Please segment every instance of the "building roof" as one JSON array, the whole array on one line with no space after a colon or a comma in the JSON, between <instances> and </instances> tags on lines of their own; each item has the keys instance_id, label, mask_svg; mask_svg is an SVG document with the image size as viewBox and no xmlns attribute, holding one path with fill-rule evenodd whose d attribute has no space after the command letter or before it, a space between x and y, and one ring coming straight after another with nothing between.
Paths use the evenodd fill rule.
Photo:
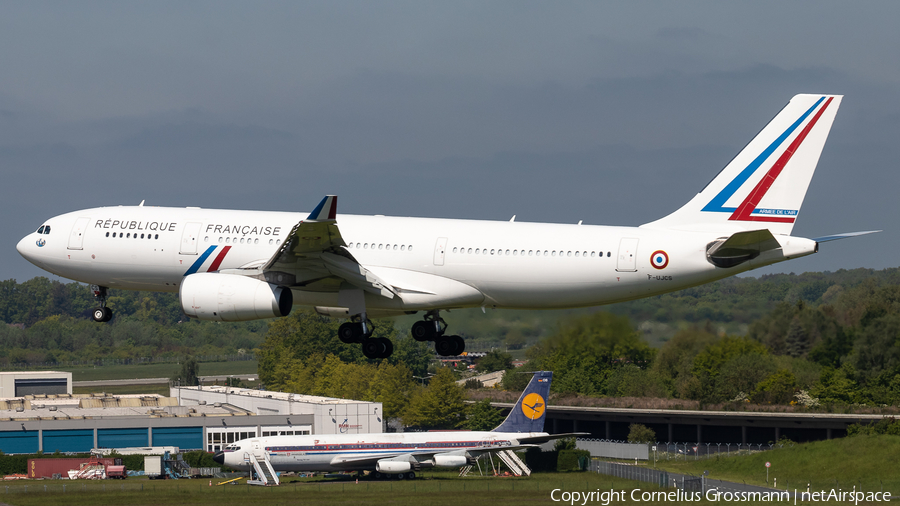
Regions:
<instances>
[{"instance_id":1,"label":"building roof","mask_svg":"<svg viewBox=\"0 0 900 506\"><path fill-rule=\"evenodd\" d=\"M271 399L282 401L297 402L301 403L325 405L346 404L367 404L371 402L367 401L346 399L273 391L221 386L181 386L183 387L172 387L187 390L194 390L222 394L243 396L248 398Z\"/></svg>"},{"instance_id":2,"label":"building roof","mask_svg":"<svg viewBox=\"0 0 900 506\"><path fill-rule=\"evenodd\" d=\"M155 394L138 395L68 394L30 395L22 397L0 399L0 421L19 421L85 419L127 417L149 417L153 418L176 417L232 416L252 415L250 411L226 404L220 404L196 406L179 406L176 399Z\"/></svg>"}]
</instances>

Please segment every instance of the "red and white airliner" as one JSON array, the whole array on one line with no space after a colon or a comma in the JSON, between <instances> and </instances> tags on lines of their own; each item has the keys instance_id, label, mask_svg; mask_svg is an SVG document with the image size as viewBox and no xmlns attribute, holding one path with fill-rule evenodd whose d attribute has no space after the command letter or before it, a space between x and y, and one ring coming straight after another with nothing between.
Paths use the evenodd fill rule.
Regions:
<instances>
[{"instance_id":1,"label":"red and white airliner","mask_svg":"<svg viewBox=\"0 0 900 506\"><path fill-rule=\"evenodd\" d=\"M314 307L319 313L351 319L338 330L343 342L360 342L367 357L389 357L393 347L386 338L372 338L369 318L424 311L424 318L411 328L415 339L434 342L438 354L458 355L466 346L460 337L446 334L440 310L472 307L549 309L593 306L651 296L706 283L766 265L815 253L820 242L867 233L861 232L810 239L790 235L841 100L837 95L796 95L702 191L674 213L638 227L461 220L336 214L337 196L326 196L310 214L280 212L127 206L86 209L50 218L16 246L23 257L46 271L95 286L99 302L93 319L108 322L112 314L105 301L109 289L177 291L185 314L202 320L233 321L286 316L294 305Z\"/></svg>"}]
</instances>

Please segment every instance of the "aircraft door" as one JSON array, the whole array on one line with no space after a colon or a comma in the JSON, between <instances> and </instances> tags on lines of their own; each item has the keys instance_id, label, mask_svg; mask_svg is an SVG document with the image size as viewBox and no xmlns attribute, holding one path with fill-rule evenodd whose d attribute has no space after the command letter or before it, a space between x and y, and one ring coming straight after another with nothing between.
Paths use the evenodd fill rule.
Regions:
<instances>
[{"instance_id":1,"label":"aircraft door","mask_svg":"<svg viewBox=\"0 0 900 506\"><path fill-rule=\"evenodd\" d=\"M444 265L446 245L447 245L447 238L443 237L442 238L438 238L435 246L434 259L434 266L442 266Z\"/></svg>"},{"instance_id":2,"label":"aircraft door","mask_svg":"<svg viewBox=\"0 0 900 506\"><path fill-rule=\"evenodd\" d=\"M183 233L180 249L180 254L187 255L196 255L198 250L199 234L202 223L186 223Z\"/></svg>"},{"instance_id":3,"label":"aircraft door","mask_svg":"<svg viewBox=\"0 0 900 506\"><path fill-rule=\"evenodd\" d=\"M636 255L639 239L635 238L621 238L619 247L616 270L619 272L633 272L637 271L636 266Z\"/></svg>"},{"instance_id":4,"label":"aircraft door","mask_svg":"<svg viewBox=\"0 0 900 506\"><path fill-rule=\"evenodd\" d=\"M79 250L83 249L83 242L84 236L90 221L90 217L79 217L76 221L71 232L68 244L68 249L75 250Z\"/></svg>"}]
</instances>

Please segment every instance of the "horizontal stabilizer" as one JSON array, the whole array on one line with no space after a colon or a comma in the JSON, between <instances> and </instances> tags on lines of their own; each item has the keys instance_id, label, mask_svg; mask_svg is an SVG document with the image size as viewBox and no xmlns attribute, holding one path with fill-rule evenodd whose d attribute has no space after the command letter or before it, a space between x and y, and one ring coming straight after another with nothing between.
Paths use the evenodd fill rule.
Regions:
<instances>
[{"instance_id":1,"label":"horizontal stabilizer","mask_svg":"<svg viewBox=\"0 0 900 506\"><path fill-rule=\"evenodd\" d=\"M830 235L812 239L818 243L827 242L847 238L854 237L876 233L881 232L881 230L875 230L871 231L864 231L848 233Z\"/></svg>"},{"instance_id":2,"label":"horizontal stabilizer","mask_svg":"<svg viewBox=\"0 0 900 506\"><path fill-rule=\"evenodd\" d=\"M781 246L768 229L764 229L735 233L726 239L712 242L707 250L707 255L710 262L719 267L726 268L733 267L758 257L763 252L780 248Z\"/></svg>"}]
</instances>

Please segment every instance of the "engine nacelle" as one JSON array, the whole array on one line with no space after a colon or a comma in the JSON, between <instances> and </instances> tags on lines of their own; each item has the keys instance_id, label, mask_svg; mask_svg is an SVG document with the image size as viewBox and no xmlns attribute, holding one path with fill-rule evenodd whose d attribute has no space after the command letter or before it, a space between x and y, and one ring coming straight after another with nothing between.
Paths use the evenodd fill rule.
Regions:
<instances>
[{"instance_id":1,"label":"engine nacelle","mask_svg":"<svg viewBox=\"0 0 900 506\"><path fill-rule=\"evenodd\" d=\"M201 320L222 321L242 321L286 316L290 313L293 303L293 294L289 288L281 287L254 278L238 275L214 273L195 273L184 278L179 289L179 296L183 311L187 316Z\"/></svg>"},{"instance_id":2,"label":"engine nacelle","mask_svg":"<svg viewBox=\"0 0 900 506\"><path fill-rule=\"evenodd\" d=\"M437 454L433 456L434 466L437 467L461 467L468 464L469 460L465 455Z\"/></svg>"},{"instance_id":3,"label":"engine nacelle","mask_svg":"<svg viewBox=\"0 0 900 506\"><path fill-rule=\"evenodd\" d=\"M384 459L376 462L376 471L388 474L397 474L407 472L412 469L411 463L407 460L403 461L399 460L394 460Z\"/></svg>"}]
</instances>

